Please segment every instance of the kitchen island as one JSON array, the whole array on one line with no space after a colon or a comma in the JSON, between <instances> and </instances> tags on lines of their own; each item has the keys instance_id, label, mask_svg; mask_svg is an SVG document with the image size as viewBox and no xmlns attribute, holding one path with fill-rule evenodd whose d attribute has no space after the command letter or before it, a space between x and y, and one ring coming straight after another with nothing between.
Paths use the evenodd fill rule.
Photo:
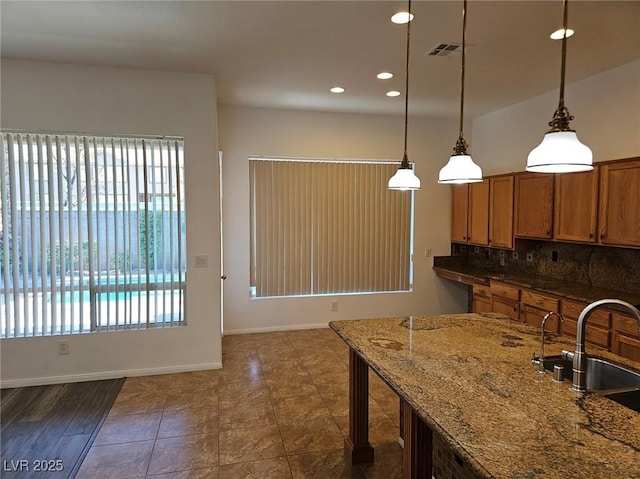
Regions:
<instances>
[{"instance_id":1,"label":"kitchen island","mask_svg":"<svg viewBox=\"0 0 640 479\"><path fill-rule=\"evenodd\" d=\"M531 362L532 351L539 351L540 330L496 315L475 313L418 317L332 321L329 326L349 345L350 365L350 430L345 449L353 463L373 461L373 450L368 442L368 370L372 369L398 394L403 405L405 456L405 473L412 478L431 478L433 436L444 442L476 477L522 479L550 478L613 479L640 478L640 414L610 400L593 394L579 395L569 390L570 384L553 382L550 374L540 374ZM546 355L559 354L562 349L573 350L576 346L565 338L555 337L545 347ZM597 355L637 368L637 365L598 349Z\"/></svg>"}]
</instances>

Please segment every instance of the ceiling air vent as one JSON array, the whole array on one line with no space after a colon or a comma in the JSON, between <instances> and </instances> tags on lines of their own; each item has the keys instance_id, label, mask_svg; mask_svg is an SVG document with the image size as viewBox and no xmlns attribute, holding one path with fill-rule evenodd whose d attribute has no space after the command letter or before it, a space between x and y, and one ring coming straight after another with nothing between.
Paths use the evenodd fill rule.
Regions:
<instances>
[{"instance_id":1,"label":"ceiling air vent","mask_svg":"<svg viewBox=\"0 0 640 479\"><path fill-rule=\"evenodd\" d=\"M448 56L453 54L457 54L461 53L462 48L461 44L455 43L437 43L432 49L427 52L428 55L433 56Z\"/></svg>"}]
</instances>

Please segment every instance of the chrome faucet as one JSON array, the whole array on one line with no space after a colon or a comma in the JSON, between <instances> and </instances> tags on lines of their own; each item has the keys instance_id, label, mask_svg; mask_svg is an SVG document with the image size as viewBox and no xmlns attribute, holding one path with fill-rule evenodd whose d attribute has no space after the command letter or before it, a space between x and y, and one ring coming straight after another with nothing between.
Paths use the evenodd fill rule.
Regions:
<instances>
[{"instance_id":1,"label":"chrome faucet","mask_svg":"<svg viewBox=\"0 0 640 479\"><path fill-rule=\"evenodd\" d=\"M553 311L549 311L543 318L541 324L541 353L539 358L538 369L538 373L545 374L544 357L545 333L545 324L548 318L553 315L557 316L561 322L565 320L562 315Z\"/></svg>"},{"instance_id":2,"label":"chrome faucet","mask_svg":"<svg viewBox=\"0 0 640 479\"><path fill-rule=\"evenodd\" d=\"M628 310L635 318L638 323L638 329L640 333L640 310L629 303L618 299L603 299L591 303L585 307L579 316L577 325L576 344L576 349L574 354L569 353L565 356L569 358L573 357L573 377L572 390L578 392L586 392L586 371L587 359L585 349L586 322L590 315L597 309L608 306L619 306Z\"/></svg>"}]
</instances>

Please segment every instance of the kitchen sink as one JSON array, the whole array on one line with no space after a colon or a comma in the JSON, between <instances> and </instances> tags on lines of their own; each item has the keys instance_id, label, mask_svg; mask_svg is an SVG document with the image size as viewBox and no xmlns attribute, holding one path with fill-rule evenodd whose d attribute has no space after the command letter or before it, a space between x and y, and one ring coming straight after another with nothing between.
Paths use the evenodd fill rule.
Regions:
<instances>
[{"instance_id":1,"label":"kitchen sink","mask_svg":"<svg viewBox=\"0 0 640 479\"><path fill-rule=\"evenodd\" d=\"M586 379L588 391L598 391L614 389L640 387L640 373L603 359L595 357L587 357ZM572 361L566 359L561 356L550 356L543 359L546 370L553 371L555 364L563 366L563 379L572 380ZM538 364L539 360L536 358L533 363Z\"/></svg>"},{"instance_id":2,"label":"kitchen sink","mask_svg":"<svg viewBox=\"0 0 640 479\"><path fill-rule=\"evenodd\" d=\"M591 357L587 359L587 390L605 390L625 388L636 387L640 388L640 373L631 370L605 360L598 358Z\"/></svg>"},{"instance_id":3,"label":"kitchen sink","mask_svg":"<svg viewBox=\"0 0 640 479\"><path fill-rule=\"evenodd\" d=\"M640 412L640 388L637 389L627 390L626 391L609 393L603 396L624 406L637 412Z\"/></svg>"},{"instance_id":4,"label":"kitchen sink","mask_svg":"<svg viewBox=\"0 0 640 479\"><path fill-rule=\"evenodd\" d=\"M586 382L587 391L596 393L621 404L635 411L640 412L640 373L603 359L595 357L587 357ZM545 357L543 361L546 370L553 371L555 365L561 365L563 369L563 380L573 381L572 361L558 355ZM539 357L533 360L534 364L539 364Z\"/></svg>"}]
</instances>

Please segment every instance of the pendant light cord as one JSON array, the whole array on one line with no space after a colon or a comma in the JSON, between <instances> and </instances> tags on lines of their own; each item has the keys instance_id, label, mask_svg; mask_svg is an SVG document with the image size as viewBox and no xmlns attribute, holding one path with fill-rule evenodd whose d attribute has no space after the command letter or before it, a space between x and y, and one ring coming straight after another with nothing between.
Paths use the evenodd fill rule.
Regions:
<instances>
[{"instance_id":1,"label":"pendant light cord","mask_svg":"<svg viewBox=\"0 0 640 479\"><path fill-rule=\"evenodd\" d=\"M407 149L408 116L408 105L409 83L409 68L410 46L410 37L411 15L411 0L409 0L408 3L407 31L406 48L405 82L405 100L404 123L404 151L401 168L409 168Z\"/></svg>"},{"instance_id":2,"label":"pendant light cord","mask_svg":"<svg viewBox=\"0 0 640 479\"><path fill-rule=\"evenodd\" d=\"M564 103L565 78L566 66L566 52L567 40L568 18L568 0L563 0L563 30L562 44L561 67L561 76L558 106L551 121L548 123L551 128L548 132L574 131L569 127L569 122L574 119L569 112Z\"/></svg>"},{"instance_id":3,"label":"pendant light cord","mask_svg":"<svg viewBox=\"0 0 640 479\"><path fill-rule=\"evenodd\" d=\"M453 149L455 155L467 155L467 149L468 147L464 138L463 132L464 114L464 104L465 82L465 65L466 43L466 22L467 0L463 0L462 18L462 48L461 71L460 102L459 131L459 136L455 146Z\"/></svg>"},{"instance_id":4,"label":"pendant light cord","mask_svg":"<svg viewBox=\"0 0 640 479\"><path fill-rule=\"evenodd\" d=\"M566 54L567 35L568 21L568 0L563 0L563 33L562 44L561 67L561 77L559 97L559 108L564 107L564 90L565 86Z\"/></svg>"},{"instance_id":5,"label":"pendant light cord","mask_svg":"<svg viewBox=\"0 0 640 479\"><path fill-rule=\"evenodd\" d=\"M465 63L466 41L466 20L467 0L463 0L463 8L462 39L462 62L461 69L460 108L459 131L459 137L463 139L463 129L464 107L465 78Z\"/></svg>"}]
</instances>

